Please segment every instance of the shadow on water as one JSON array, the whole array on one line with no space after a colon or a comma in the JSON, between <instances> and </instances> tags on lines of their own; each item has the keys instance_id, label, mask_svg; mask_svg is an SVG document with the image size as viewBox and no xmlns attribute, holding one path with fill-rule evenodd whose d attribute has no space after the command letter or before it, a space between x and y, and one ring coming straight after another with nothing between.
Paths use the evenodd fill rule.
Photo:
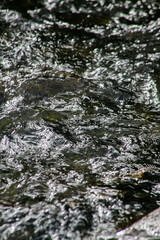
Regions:
<instances>
[{"instance_id":1,"label":"shadow on water","mask_svg":"<svg viewBox=\"0 0 160 240\"><path fill-rule=\"evenodd\" d=\"M0 234L2 240L7 239L47 239L116 239L116 232L130 225L160 205L160 165L159 161L160 143L159 136L160 132L159 95L160 91L159 80L160 35L159 12L160 5L158 1L58 1L30 1L6 0L0 2L0 137Z\"/></svg>"}]
</instances>

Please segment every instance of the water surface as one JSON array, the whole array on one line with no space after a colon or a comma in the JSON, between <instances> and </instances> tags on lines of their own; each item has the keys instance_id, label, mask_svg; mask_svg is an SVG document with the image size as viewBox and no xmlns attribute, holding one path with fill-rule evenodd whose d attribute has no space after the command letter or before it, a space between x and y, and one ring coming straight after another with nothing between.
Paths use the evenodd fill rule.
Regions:
<instances>
[{"instance_id":1,"label":"water surface","mask_svg":"<svg viewBox=\"0 0 160 240\"><path fill-rule=\"evenodd\" d=\"M160 205L160 139L160 102L159 98L160 90L160 22L159 15L160 5L158 1L58 1L24 1L20 3L16 0L1 2L0 15L0 166L0 229L1 239L47 239L109 239L115 237L116 232L128 226Z\"/></svg>"}]
</instances>

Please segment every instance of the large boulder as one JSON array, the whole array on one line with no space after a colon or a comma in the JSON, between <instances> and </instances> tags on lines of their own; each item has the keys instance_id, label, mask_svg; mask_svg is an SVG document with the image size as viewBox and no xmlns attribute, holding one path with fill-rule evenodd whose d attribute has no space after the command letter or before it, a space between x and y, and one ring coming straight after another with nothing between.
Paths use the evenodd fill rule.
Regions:
<instances>
[{"instance_id":1,"label":"large boulder","mask_svg":"<svg viewBox=\"0 0 160 240\"><path fill-rule=\"evenodd\" d=\"M160 207L141 219L129 227L117 233L118 239L119 240L147 240L151 239L158 240L160 239Z\"/></svg>"}]
</instances>

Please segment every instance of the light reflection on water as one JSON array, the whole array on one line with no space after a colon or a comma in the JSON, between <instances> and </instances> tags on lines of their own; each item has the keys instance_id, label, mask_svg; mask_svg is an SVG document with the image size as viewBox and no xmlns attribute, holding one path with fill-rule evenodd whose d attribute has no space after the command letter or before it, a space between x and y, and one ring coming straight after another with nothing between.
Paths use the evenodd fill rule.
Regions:
<instances>
[{"instance_id":1,"label":"light reflection on water","mask_svg":"<svg viewBox=\"0 0 160 240\"><path fill-rule=\"evenodd\" d=\"M95 239L107 237L113 237L117 230L124 228L155 208L159 206L159 104L159 33L158 20L151 17L149 13L142 9L142 15L136 16L138 2L133 6L128 2L107 5L104 1L92 3L85 1L78 6L72 2L47 1L42 9L28 11L28 16L14 10L1 10L1 20L4 24L1 33L0 94L4 95L0 108L0 172L1 176L0 187L0 211L1 215L0 228L2 239L61 239ZM91 25L95 12L97 8L97 17ZM147 22L142 23L145 18Z\"/></svg>"}]
</instances>

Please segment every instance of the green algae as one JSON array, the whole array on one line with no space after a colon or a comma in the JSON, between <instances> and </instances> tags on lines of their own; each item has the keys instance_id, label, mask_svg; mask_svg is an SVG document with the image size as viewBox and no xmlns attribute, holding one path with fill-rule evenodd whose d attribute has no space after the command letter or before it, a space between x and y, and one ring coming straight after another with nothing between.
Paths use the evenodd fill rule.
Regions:
<instances>
[{"instance_id":1,"label":"green algae","mask_svg":"<svg viewBox=\"0 0 160 240\"><path fill-rule=\"evenodd\" d=\"M1 119L0 120L0 131L1 131L7 128L8 127L9 127L12 122L10 118L9 117L5 117Z\"/></svg>"},{"instance_id":2,"label":"green algae","mask_svg":"<svg viewBox=\"0 0 160 240\"><path fill-rule=\"evenodd\" d=\"M53 122L57 122L61 123L68 118L67 117L67 116L59 112L53 111L55 110L50 110L40 107L37 106L37 108L35 105L34 110L35 110L39 112L39 117L47 121Z\"/></svg>"}]
</instances>

